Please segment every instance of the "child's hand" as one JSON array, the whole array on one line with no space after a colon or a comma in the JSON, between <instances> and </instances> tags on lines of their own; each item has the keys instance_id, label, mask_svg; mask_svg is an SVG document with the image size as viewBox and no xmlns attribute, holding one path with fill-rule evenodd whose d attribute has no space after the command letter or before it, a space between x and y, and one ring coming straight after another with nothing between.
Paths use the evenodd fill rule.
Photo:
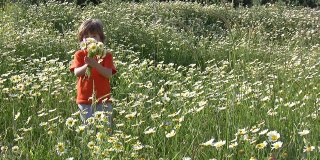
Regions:
<instances>
[{"instance_id":1,"label":"child's hand","mask_svg":"<svg viewBox=\"0 0 320 160\"><path fill-rule=\"evenodd\" d=\"M94 58L86 57L84 59L85 63L92 67L96 68L99 64Z\"/></svg>"}]
</instances>

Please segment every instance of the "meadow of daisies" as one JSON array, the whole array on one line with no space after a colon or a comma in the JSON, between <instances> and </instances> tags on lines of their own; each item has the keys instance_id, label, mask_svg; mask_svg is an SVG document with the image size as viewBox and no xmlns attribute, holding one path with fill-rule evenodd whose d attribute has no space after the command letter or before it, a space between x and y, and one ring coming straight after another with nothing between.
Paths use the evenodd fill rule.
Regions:
<instances>
[{"instance_id":1,"label":"meadow of daisies","mask_svg":"<svg viewBox=\"0 0 320 160\"><path fill-rule=\"evenodd\" d=\"M7 3L0 11L0 65L0 113L0 133L1 159L169 159L304 159L320 159L320 72L320 10L282 5L278 4L234 9L230 4L206 6L194 3L173 2L167 3L151 2L138 4L132 3L103 3L97 6L89 5L83 9L71 3L59 3L50 1L45 4L33 5L25 3ZM107 37L105 44L108 50L112 52L118 73L111 78L114 113L113 127L108 128L107 115L102 112L97 112L94 117L90 118L87 125L82 124L75 100L76 76L68 70L74 54L80 47L77 41L77 29L83 20L89 18L99 18L104 24Z\"/></svg>"}]
</instances>

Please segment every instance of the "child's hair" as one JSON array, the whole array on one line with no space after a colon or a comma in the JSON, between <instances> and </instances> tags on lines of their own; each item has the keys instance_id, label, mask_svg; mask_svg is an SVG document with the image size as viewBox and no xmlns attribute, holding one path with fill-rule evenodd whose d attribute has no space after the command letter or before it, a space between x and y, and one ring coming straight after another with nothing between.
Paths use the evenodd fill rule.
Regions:
<instances>
[{"instance_id":1,"label":"child's hair","mask_svg":"<svg viewBox=\"0 0 320 160\"><path fill-rule=\"evenodd\" d=\"M89 33L97 33L100 37L100 38L103 43L106 38L105 34L103 32L103 25L101 21L97 19L89 19L85 21L80 25L80 26L78 30L78 40L79 42L83 41L84 36Z\"/></svg>"}]
</instances>

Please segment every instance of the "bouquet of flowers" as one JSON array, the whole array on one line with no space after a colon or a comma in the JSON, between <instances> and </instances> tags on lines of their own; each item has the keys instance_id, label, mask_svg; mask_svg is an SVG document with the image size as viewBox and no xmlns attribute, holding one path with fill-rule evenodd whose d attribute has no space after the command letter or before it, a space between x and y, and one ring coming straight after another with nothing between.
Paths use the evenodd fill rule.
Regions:
<instances>
[{"instance_id":1,"label":"bouquet of flowers","mask_svg":"<svg viewBox=\"0 0 320 160\"><path fill-rule=\"evenodd\" d=\"M87 49L88 53L88 57L94 58L95 56L97 59L99 64L101 62L106 55L106 50L104 48L104 44L101 42L96 41L94 38L84 38L82 42L81 41L80 46L82 50ZM91 76L91 68L92 67L88 66L85 72L85 77L90 78Z\"/></svg>"}]
</instances>

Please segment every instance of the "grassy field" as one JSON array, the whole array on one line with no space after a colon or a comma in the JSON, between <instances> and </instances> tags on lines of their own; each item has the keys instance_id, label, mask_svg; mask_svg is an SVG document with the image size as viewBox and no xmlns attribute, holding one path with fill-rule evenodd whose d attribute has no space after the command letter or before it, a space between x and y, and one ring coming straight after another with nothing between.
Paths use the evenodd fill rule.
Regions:
<instances>
[{"instance_id":1,"label":"grassy field","mask_svg":"<svg viewBox=\"0 0 320 160\"><path fill-rule=\"evenodd\" d=\"M304 159L313 160L320 159L320 36L320 11L308 8L290 7L279 4L233 9L230 4L205 6L199 4L178 2L162 3L154 2L138 4L130 3L103 3L99 5L80 8L73 4L50 2L46 4L30 5L23 3L8 3L0 12L0 91L0 122L0 133L1 159L167 159L199 160L204 159L244 159L248 160L277 159ZM114 126L109 130L101 115L94 117L93 122L85 126L81 123L75 99L76 76L69 71L73 54L80 48L77 42L77 28L86 18L99 18L104 24L107 37L106 45L113 54L118 73L111 78L114 113Z\"/></svg>"}]
</instances>

